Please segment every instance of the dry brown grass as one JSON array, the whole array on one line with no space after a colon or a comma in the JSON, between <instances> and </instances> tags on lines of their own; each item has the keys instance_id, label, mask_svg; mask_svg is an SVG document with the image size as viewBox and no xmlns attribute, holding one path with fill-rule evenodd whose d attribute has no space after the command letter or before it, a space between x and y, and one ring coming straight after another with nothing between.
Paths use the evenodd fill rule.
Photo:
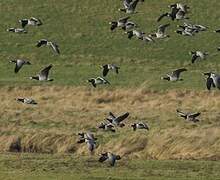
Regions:
<instances>
[{"instance_id":1,"label":"dry brown grass","mask_svg":"<svg viewBox=\"0 0 220 180\"><path fill-rule=\"evenodd\" d=\"M99 139L99 145L96 152L97 153L103 150L112 150L121 154L143 158L166 159L220 159L220 122L219 120L220 96L219 92L215 91L210 93L206 91L184 91L152 92L145 89L96 89L81 87L56 87L44 86L38 87L25 87L15 88L7 87L1 88L0 95L1 99L0 104L1 123L0 130L0 151L15 151L16 143L20 146L21 151L28 152L55 153L65 153L88 154L86 146L76 144L76 134L80 131L90 130L96 133ZM104 120L109 111L119 114L127 111L131 113L127 122L128 126L119 130L115 134L99 131L96 127L99 122ZM201 120L197 125L178 118L175 112L176 108L192 111L202 111ZM143 131L133 132L130 126L131 122L143 121L148 123L151 129L149 132ZM13 99L17 97L31 97L39 103L36 107L18 103Z\"/></svg>"}]
</instances>

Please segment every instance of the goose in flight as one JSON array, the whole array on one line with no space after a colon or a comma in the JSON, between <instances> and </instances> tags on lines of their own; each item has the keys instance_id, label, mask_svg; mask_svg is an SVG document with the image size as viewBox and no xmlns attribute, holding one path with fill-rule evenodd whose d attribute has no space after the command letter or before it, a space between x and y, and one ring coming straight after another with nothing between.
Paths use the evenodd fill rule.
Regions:
<instances>
[{"instance_id":1,"label":"goose in flight","mask_svg":"<svg viewBox=\"0 0 220 180\"><path fill-rule=\"evenodd\" d=\"M207 52L197 51L191 51L190 54L192 58L191 61L193 64L196 60L201 59L201 60L206 59L206 58L208 54Z\"/></svg>"},{"instance_id":2,"label":"goose in flight","mask_svg":"<svg viewBox=\"0 0 220 180\"><path fill-rule=\"evenodd\" d=\"M10 63L14 63L15 65L15 67L14 72L17 73L18 73L20 69L21 69L23 65L31 65L31 63L29 61L18 59L14 60L11 60Z\"/></svg>"},{"instance_id":3,"label":"goose in flight","mask_svg":"<svg viewBox=\"0 0 220 180\"><path fill-rule=\"evenodd\" d=\"M25 104L28 104L35 105L38 103L36 101L31 98L16 98L17 103L18 102L21 102Z\"/></svg>"},{"instance_id":4,"label":"goose in flight","mask_svg":"<svg viewBox=\"0 0 220 180\"><path fill-rule=\"evenodd\" d=\"M117 9L120 11L130 14L135 13L135 10L137 5L139 1L140 0L132 0L134 1L130 0L123 0L123 4L124 8Z\"/></svg>"},{"instance_id":5,"label":"goose in flight","mask_svg":"<svg viewBox=\"0 0 220 180\"><path fill-rule=\"evenodd\" d=\"M170 35L166 35L165 32L165 31L167 28L168 26L169 28L170 24L166 24L164 25L160 25L157 30L157 32L149 35L149 37L154 37L159 39L164 38L170 37L168 36Z\"/></svg>"},{"instance_id":6,"label":"goose in flight","mask_svg":"<svg viewBox=\"0 0 220 180\"><path fill-rule=\"evenodd\" d=\"M136 129L144 129L149 130L149 128L147 124L146 123L138 122L140 123L135 123L130 126L133 128L133 131L136 131Z\"/></svg>"},{"instance_id":7,"label":"goose in flight","mask_svg":"<svg viewBox=\"0 0 220 180\"><path fill-rule=\"evenodd\" d=\"M109 117L106 118L107 122L108 121L115 126L124 127L125 125L125 124L121 122L124 121L129 115L129 113L127 112L122 115L116 117L112 112L109 112Z\"/></svg>"},{"instance_id":8,"label":"goose in flight","mask_svg":"<svg viewBox=\"0 0 220 180\"><path fill-rule=\"evenodd\" d=\"M93 153L96 147L96 143L97 137L96 139L92 133L87 133L89 132L85 133L84 132L82 133L78 133L79 137L79 141L78 139L77 143L84 143L84 141L87 145L88 149L90 152L91 153Z\"/></svg>"},{"instance_id":9,"label":"goose in flight","mask_svg":"<svg viewBox=\"0 0 220 180\"><path fill-rule=\"evenodd\" d=\"M121 18L117 21L112 21L108 23L111 25L111 29L110 27L111 31L112 31L118 27L125 28L126 24L127 23L129 18L131 17L128 16L126 17Z\"/></svg>"},{"instance_id":10,"label":"goose in flight","mask_svg":"<svg viewBox=\"0 0 220 180\"><path fill-rule=\"evenodd\" d=\"M135 35L138 39L143 40L143 37L145 33L141 31L136 30L134 29L135 30L126 31L125 34L128 34L128 39L130 39Z\"/></svg>"},{"instance_id":11,"label":"goose in flight","mask_svg":"<svg viewBox=\"0 0 220 180\"><path fill-rule=\"evenodd\" d=\"M220 75L210 72L206 73L203 74L207 76L206 82L206 86L208 90L211 90L212 86L213 88L218 87L216 88L220 89Z\"/></svg>"},{"instance_id":12,"label":"goose in flight","mask_svg":"<svg viewBox=\"0 0 220 180\"><path fill-rule=\"evenodd\" d=\"M105 79L101 77L96 77L98 78L91 78L87 81L93 85L93 87L97 88L96 87L97 85L106 84L110 84L110 82Z\"/></svg>"},{"instance_id":13,"label":"goose in flight","mask_svg":"<svg viewBox=\"0 0 220 180\"><path fill-rule=\"evenodd\" d=\"M118 65L112 64L106 64L101 66L103 69L103 75L104 77L107 76L107 75L109 71L110 70L115 71L118 75L120 67L116 66Z\"/></svg>"},{"instance_id":14,"label":"goose in flight","mask_svg":"<svg viewBox=\"0 0 220 180\"><path fill-rule=\"evenodd\" d=\"M36 47L47 46L51 47L54 52L58 54L60 54L59 46L55 43L47 40L45 39L40 39L37 43Z\"/></svg>"},{"instance_id":15,"label":"goose in flight","mask_svg":"<svg viewBox=\"0 0 220 180\"><path fill-rule=\"evenodd\" d=\"M166 75L166 77L161 77L161 79L169 81L181 81L184 79L180 79L180 74L185 71L186 71L188 70L184 68L180 68L180 69L175 70L169 74Z\"/></svg>"},{"instance_id":16,"label":"goose in flight","mask_svg":"<svg viewBox=\"0 0 220 180\"><path fill-rule=\"evenodd\" d=\"M40 73L35 76L30 77L30 79L32 79L40 81L53 81L53 79L49 79L48 75L49 77L49 72L52 67L52 64L50 64L50 65L46 67L42 70L41 69Z\"/></svg>"},{"instance_id":17,"label":"goose in flight","mask_svg":"<svg viewBox=\"0 0 220 180\"><path fill-rule=\"evenodd\" d=\"M27 31L25 29L21 28L8 28L7 30L8 32L21 33L27 33Z\"/></svg>"},{"instance_id":18,"label":"goose in flight","mask_svg":"<svg viewBox=\"0 0 220 180\"><path fill-rule=\"evenodd\" d=\"M116 160L120 160L122 158L118 155L114 154L110 152L104 152L106 153L101 153L100 155L99 162L103 162L107 160L110 164L112 166L114 166L116 161Z\"/></svg>"},{"instance_id":19,"label":"goose in flight","mask_svg":"<svg viewBox=\"0 0 220 180\"><path fill-rule=\"evenodd\" d=\"M100 129L104 129L102 130L108 131L115 132L114 125L110 123L102 123L104 122L100 123L98 127Z\"/></svg>"},{"instance_id":20,"label":"goose in flight","mask_svg":"<svg viewBox=\"0 0 220 180\"><path fill-rule=\"evenodd\" d=\"M21 23L22 28L23 28L27 25L35 26L39 26L42 25L42 21L40 19L33 17L29 18L31 19L23 19L19 20L20 25Z\"/></svg>"},{"instance_id":21,"label":"goose in flight","mask_svg":"<svg viewBox=\"0 0 220 180\"><path fill-rule=\"evenodd\" d=\"M200 112L192 113L186 112L188 113L184 112L183 112L178 109L176 110L178 114L178 115L186 120L194 122L198 122L199 120L200 119L196 119L201 113Z\"/></svg>"}]
</instances>

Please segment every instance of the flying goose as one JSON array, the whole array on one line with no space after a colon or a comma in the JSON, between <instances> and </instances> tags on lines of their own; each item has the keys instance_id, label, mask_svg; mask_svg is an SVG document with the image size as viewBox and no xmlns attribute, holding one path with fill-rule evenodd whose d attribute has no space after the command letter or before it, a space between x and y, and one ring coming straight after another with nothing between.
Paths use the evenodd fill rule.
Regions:
<instances>
[{"instance_id":1,"label":"flying goose","mask_svg":"<svg viewBox=\"0 0 220 180\"><path fill-rule=\"evenodd\" d=\"M108 23L111 25L111 29L110 27L111 31L112 31L118 27L125 28L127 22L130 17L129 16L121 18L117 21L112 21Z\"/></svg>"},{"instance_id":2,"label":"flying goose","mask_svg":"<svg viewBox=\"0 0 220 180\"><path fill-rule=\"evenodd\" d=\"M186 120L194 122L198 122L199 120L200 119L196 119L201 113L198 112L194 113L190 113L186 112L188 113L183 112L178 109L176 110L178 114L178 115Z\"/></svg>"},{"instance_id":3,"label":"flying goose","mask_svg":"<svg viewBox=\"0 0 220 180\"><path fill-rule=\"evenodd\" d=\"M216 88L220 89L220 75L210 72L206 73L203 74L207 76L206 82L206 86L208 90L211 90L212 86L213 88L218 87Z\"/></svg>"},{"instance_id":4,"label":"flying goose","mask_svg":"<svg viewBox=\"0 0 220 180\"><path fill-rule=\"evenodd\" d=\"M198 59L200 58L202 60L206 58L208 54L207 52L195 51L191 51L190 53L192 57L191 62L193 63Z\"/></svg>"},{"instance_id":5,"label":"flying goose","mask_svg":"<svg viewBox=\"0 0 220 180\"><path fill-rule=\"evenodd\" d=\"M97 85L106 84L110 84L110 82L105 79L101 77L96 77L98 78L91 78L87 81L93 85L93 87L96 87Z\"/></svg>"},{"instance_id":6,"label":"flying goose","mask_svg":"<svg viewBox=\"0 0 220 180\"><path fill-rule=\"evenodd\" d=\"M149 128L147 124L146 123L138 122L140 123L135 123L130 126L133 128L133 131L136 131L136 129L144 129L149 130Z\"/></svg>"},{"instance_id":7,"label":"flying goose","mask_svg":"<svg viewBox=\"0 0 220 180\"><path fill-rule=\"evenodd\" d=\"M104 77L108 74L109 70L112 70L115 71L118 75L119 71L117 71L121 68L114 64L106 64L101 66L103 69L103 75Z\"/></svg>"},{"instance_id":8,"label":"flying goose","mask_svg":"<svg viewBox=\"0 0 220 180\"><path fill-rule=\"evenodd\" d=\"M30 98L16 98L17 103L18 102L21 102L25 104L30 104L35 105L38 103L36 101Z\"/></svg>"},{"instance_id":9,"label":"flying goose","mask_svg":"<svg viewBox=\"0 0 220 180\"><path fill-rule=\"evenodd\" d=\"M129 113L127 112L124 114L117 117L111 112L109 112L109 117L106 118L106 120L107 120L115 126L124 127L125 125L125 124L121 122L126 119L129 115Z\"/></svg>"},{"instance_id":10,"label":"flying goose","mask_svg":"<svg viewBox=\"0 0 220 180\"><path fill-rule=\"evenodd\" d=\"M41 69L40 73L35 76L30 77L30 79L34 79L40 81L53 81L53 79L49 79L48 75L49 77L49 72L52 67L52 64L50 64L50 65L46 67L42 70Z\"/></svg>"},{"instance_id":11,"label":"flying goose","mask_svg":"<svg viewBox=\"0 0 220 180\"><path fill-rule=\"evenodd\" d=\"M168 35L166 35L165 32L166 28L170 26L170 24L166 24L164 25L160 25L157 30L157 32L149 35L150 37L154 37L159 39L162 38L166 38L170 36Z\"/></svg>"},{"instance_id":12,"label":"flying goose","mask_svg":"<svg viewBox=\"0 0 220 180\"><path fill-rule=\"evenodd\" d=\"M110 123L102 123L104 122L100 123L98 127L100 129L104 129L102 130L108 131L115 132L114 125Z\"/></svg>"},{"instance_id":13,"label":"flying goose","mask_svg":"<svg viewBox=\"0 0 220 180\"><path fill-rule=\"evenodd\" d=\"M21 28L11 28L7 29L8 32L21 33L27 33L27 31L25 29Z\"/></svg>"},{"instance_id":14,"label":"flying goose","mask_svg":"<svg viewBox=\"0 0 220 180\"><path fill-rule=\"evenodd\" d=\"M21 69L23 65L28 64L26 65L31 65L31 63L29 61L18 59L14 60L11 60L10 63L15 63L15 67L14 72L17 73L18 73L20 69Z\"/></svg>"},{"instance_id":15,"label":"flying goose","mask_svg":"<svg viewBox=\"0 0 220 180\"><path fill-rule=\"evenodd\" d=\"M114 166L116 161L116 160L120 160L122 158L118 155L114 154L110 152L104 152L106 153L101 153L100 155L99 162L103 162L107 160L110 164L112 166Z\"/></svg>"},{"instance_id":16,"label":"flying goose","mask_svg":"<svg viewBox=\"0 0 220 180\"><path fill-rule=\"evenodd\" d=\"M40 39L37 43L36 47L47 46L51 47L54 52L58 54L60 54L59 46L55 43L47 40L45 39Z\"/></svg>"},{"instance_id":17,"label":"flying goose","mask_svg":"<svg viewBox=\"0 0 220 180\"><path fill-rule=\"evenodd\" d=\"M38 26L42 25L42 21L41 20L34 17L29 18L31 19L23 19L19 20L20 25L21 23L21 25L23 29L26 25Z\"/></svg>"},{"instance_id":18,"label":"flying goose","mask_svg":"<svg viewBox=\"0 0 220 180\"><path fill-rule=\"evenodd\" d=\"M94 151L96 147L96 143L97 137L96 139L92 133L87 133L81 132L83 133L78 133L79 137L79 141L78 139L77 143L84 143L84 141L87 145L88 149L90 152L90 153L94 153L92 152Z\"/></svg>"},{"instance_id":19,"label":"flying goose","mask_svg":"<svg viewBox=\"0 0 220 180\"><path fill-rule=\"evenodd\" d=\"M143 39L143 35L146 34L144 32L140 31L133 29L135 30L126 31L125 34L128 34L128 38L130 39L135 35L137 38L142 40Z\"/></svg>"},{"instance_id":20,"label":"flying goose","mask_svg":"<svg viewBox=\"0 0 220 180\"><path fill-rule=\"evenodd\" d=\"M177 80L181 81L184 79L180 79L180 74L185 71L186 71L188 70L184 68L180 68L180 69L175 70L169 74L166 75L166 77L161 77L161 79L169 81L179 81Z\"/></svg>"},{"instance_id":21,"label":"flying goose","mask_svg":"<svg viewBox=\"0 0 220 180\"><path fill-rule=\"evenodd\" d=\"M134 1L130 0L124 0L123 3L124 8L122 10L121 8L117 10L130 14L134 13L137 5L139 1L140 0L132 0Z\"/></svg>"}]
</instances>

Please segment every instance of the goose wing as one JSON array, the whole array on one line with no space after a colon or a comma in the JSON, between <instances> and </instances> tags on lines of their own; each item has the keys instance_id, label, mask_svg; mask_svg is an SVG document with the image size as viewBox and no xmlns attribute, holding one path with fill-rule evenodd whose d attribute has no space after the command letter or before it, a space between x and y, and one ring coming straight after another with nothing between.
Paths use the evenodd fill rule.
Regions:
<instances>
[{"instance_id":1,"label":"goose wing","mask_svg":"<svg viewBox=\"0 0 220 180\"><path fill-rule=\"evenodd\" d=\"M50 42L50 46L55 53L60 54L59 46L55 43L54 42Z\"/></svg>"},{"instance_id":2,"label":"goose wing","mask_svg":"<svg viewBox=\"0 0 220 180\"><path fill-rule=\"evenodd\" d=\"M211 90L212 85L214 87L215 87L214 84L213 79L209 77L208 77L206 81L206 86L208 90Z\"/></svg>"},{"instance_id":3,"label":"goose wing","mask_svg":"<svg viewBox=\"0 0 220 180\"><path fill-rule=\"evenodd\" d=\"M191 62L194 63L198 57L196 54L193 54L192 57Z\"/></svg>"},{"instance_id":4,"label":"goose wing","mask_svg":"<svg viewBox=\"0 0 220 180\"><path fill-rule=\"evenodd\" d=\"M188 114L181 111L178 109L175 111L182 117L186 117L187 115Z\"/></svg>"},{"instance_id":5,"label":"goose wing","mask_svg":"<svg viewBox=\"0 0 220 180\"><path fill-rule=\"evenodd\" d=\"M124 0L123 3L123 4L126 10L127 9L128 9L130 5L130 2L131 4L132 0Z\"/></svg>"},{"instance_id":6,"label":"goose wing","mask_svg":"<svg viewBox=\"0 0 220 180\"><path fill-rule=\"evenodd\" d=\"M50 65L46 67L42 70L40 71L39 76L43 79L45 80L48 79L49 71L52 67L52 64L50 64Z\"/></svg>"},{"instance_id":7,"label":"goose wing","mask_svg":"<svg viewBox=\"0 0 220 180\"><path fill-rule=\"evenodd\" d=\"M126 23L127 21L130 17L128 16L126 17L121 18L117 21L121 23Z\"/></svg>"},{"instance_id":8,"label":"goose wing","mask_svg":"<svg viewBox=\"0 0 220 180\"><path fill-rule=\"evenodd\" d=\"M127 111L126 113L122 115L117 117L115 120L118 124L119 123L126 119L129 115L129 113Z\"/></svg>"},{"instance_id":9,"label":"goose wing","mask_svg":"<svg viewBox=\"0 0 220 180\"><path fill-rule=\"evenodd\" d=\"M140 0L135 0L130 3L130 7L128 8L135 10L136 7L139 1Z\"/></svg>"},{"instance_id":10,"label":"goose wing","mask_svg":"<svg viewBox=\"0 0 220 180\"><path fill-rule=\"evenodd\" d=\"M103 66L103 76L105 77L108 73L109 72L108 65L107 64Z\"/></svg>"},{"instance_id":11,"label":"goose wing","mask_svg":"<svg viewBox=\"0 0 220 180\"><path fill-rule=\"evenodd\" d=\"M187 69L183 68L179 69L178 69L172 72L172 75L178 77L181 75L179 74L185 71L187 71Z\"/></svg>"},{"instance_id":12,"label":"goose wing","mask_svg":"<svg viewBox=\"0 0 220 180\"><path fill-rule=\"evenodd\" d=\"M197 117L202 113L197 112L195 113L194 113L187 115L191 118L195 118Z\"/></svg>"},{"instance_id":13,"label":"goose wing","mask_svg":"<svg viewBox=\"0 0 220 180\"><path fill-rule=\"evenodd\" d=\"M164 25L160 25L158 28L157 32L160 33L164 34L167 27L171 25L170 24L166 24Z\"/></svg>"},{"instance_id":14,"label":"goose wing","mask_svg":"<svg viewBox=\"0 0 220 180\"><path fill-rule=\"evenodd\" d=\"M38 41L36 46L38 47L42 47L40 46L45 45L49 42L45 39L42 39Z\"/></svg>"},{"instance_id":15,"label":"goose wing","mask_svg":"<svg viewBox=\"0 0 220 180\"><path fill-rule=\"evenodd\" d=\"M161 21L164 17L167 17L169 13L163 13L165 14L161 14L157 20L157 22Z\"/></svg>"},{"instance_id":16,"label":"goose wing","mask_svg":"<svg viewBox=\"0 0 220 180\"><path fill-rule=\"evenodd\" d=\"M22 66L23 66L24 62L23 60L17 60L14 71L16 73L18 73Z\"/></svg>"},{"instance_id":17,"label":"goose wing","mask_svg":"<svg viewBox=\"0 0 220 180\"><path fill-rule=\"evenodd\" d=\"M103 162L107 160L108 158L109 157L105 154L101 154L101 157L99 158L99 162Z\"/></svg>"}]
</instances>

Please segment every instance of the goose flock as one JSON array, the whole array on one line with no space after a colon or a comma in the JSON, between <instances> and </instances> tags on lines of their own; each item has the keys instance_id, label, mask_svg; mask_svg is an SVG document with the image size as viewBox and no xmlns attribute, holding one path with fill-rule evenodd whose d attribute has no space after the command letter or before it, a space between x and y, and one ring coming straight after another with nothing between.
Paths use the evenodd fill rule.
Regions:
<instances>
[{"instance_id":1,"label":"goose flock","mask_svg":"<svg viewBox=\"0 0 220 180\"><path fill-rule=\"evenodd\" d=\"M166 33L166 31L171 25L171 23L158 25L154 33L147 34L141 30L137 23L132 21L131 18L132 14L136 14L136 8L140 2L144 4L144 0L123 0L122 8L117 9L121 12L130 15L125 17L121 17L117 20L109 22L111 32L121 29L130 41L135 38L146 43L154 43L157 41L172 37ZM98 124L97 128L106 133L113 133L126 126L125 120L131 115L128 111L120 115L116 115L109 111L109 116L105 118L105 121ZM181 3L177 3L168 5L169 11L165 10L163 14L159 15L156 21L161 22L165 17L173 21L183 21L187 19L190 19L189 14L190 7ZM88 79L87 81L91 86L95 88L99 85L110 85L110 82L106 78L109 73L114 73L119 74L120 67L115 64L106 64L99 66L101 67L100 76ZM184 36L194 36L199 33L207 30L208 28L202 25L183 22L183 25L179 25L177 30L175 32ZM23 33L28 33L26 26L39 26L43 25L42 21L38 18L32 17L28 19L21 19L18 21L21 27L11 27L7 29L8 32L12 32L20 34ZM93 133L89 132L79 132L77 144L86 144L89 152L93 154L96 148L97 143L97 139ZM220 89L220 75L212 72L205 72L203 76L206 76L206 86L208 90L215 88ZM39 73L30 77L31 80L44 81L52 81L54 80L49 78L49 73L53 65L45 65ZM162 77L161 80L172 81L183 81L180 76L183 72L187 73L187 69L183 67L180 67ZM111 166L114 166L116 161L120 160L121 156L111 152L102 152L98 160L100 162L108 161ZM36 44L37 49L44 46L50 47L53 53L60 55L60 49L57 43L44 39L40 39ZM202 113L198 112L184 112L178 109L176 111L177 115L184 119L195 123L200 121L196 118ZM191 59L191 63L199 63L200 60L205 60L210 53L197 50L189 52ZM24 66L32 64L28 60L22 59L16 59L9 62L15 64L14 72L18 73ZM150 129L148 124L144 122L135 122L129 126L133 131L141 130L145 130L149 131ZM33 99L25 97L20 97L15 99L18 102L30 105L37 105L37 102ZM220 33L218 28L214 33ZM216 50L220 50L219 46Z\"/></svg>"}]
</instances>

